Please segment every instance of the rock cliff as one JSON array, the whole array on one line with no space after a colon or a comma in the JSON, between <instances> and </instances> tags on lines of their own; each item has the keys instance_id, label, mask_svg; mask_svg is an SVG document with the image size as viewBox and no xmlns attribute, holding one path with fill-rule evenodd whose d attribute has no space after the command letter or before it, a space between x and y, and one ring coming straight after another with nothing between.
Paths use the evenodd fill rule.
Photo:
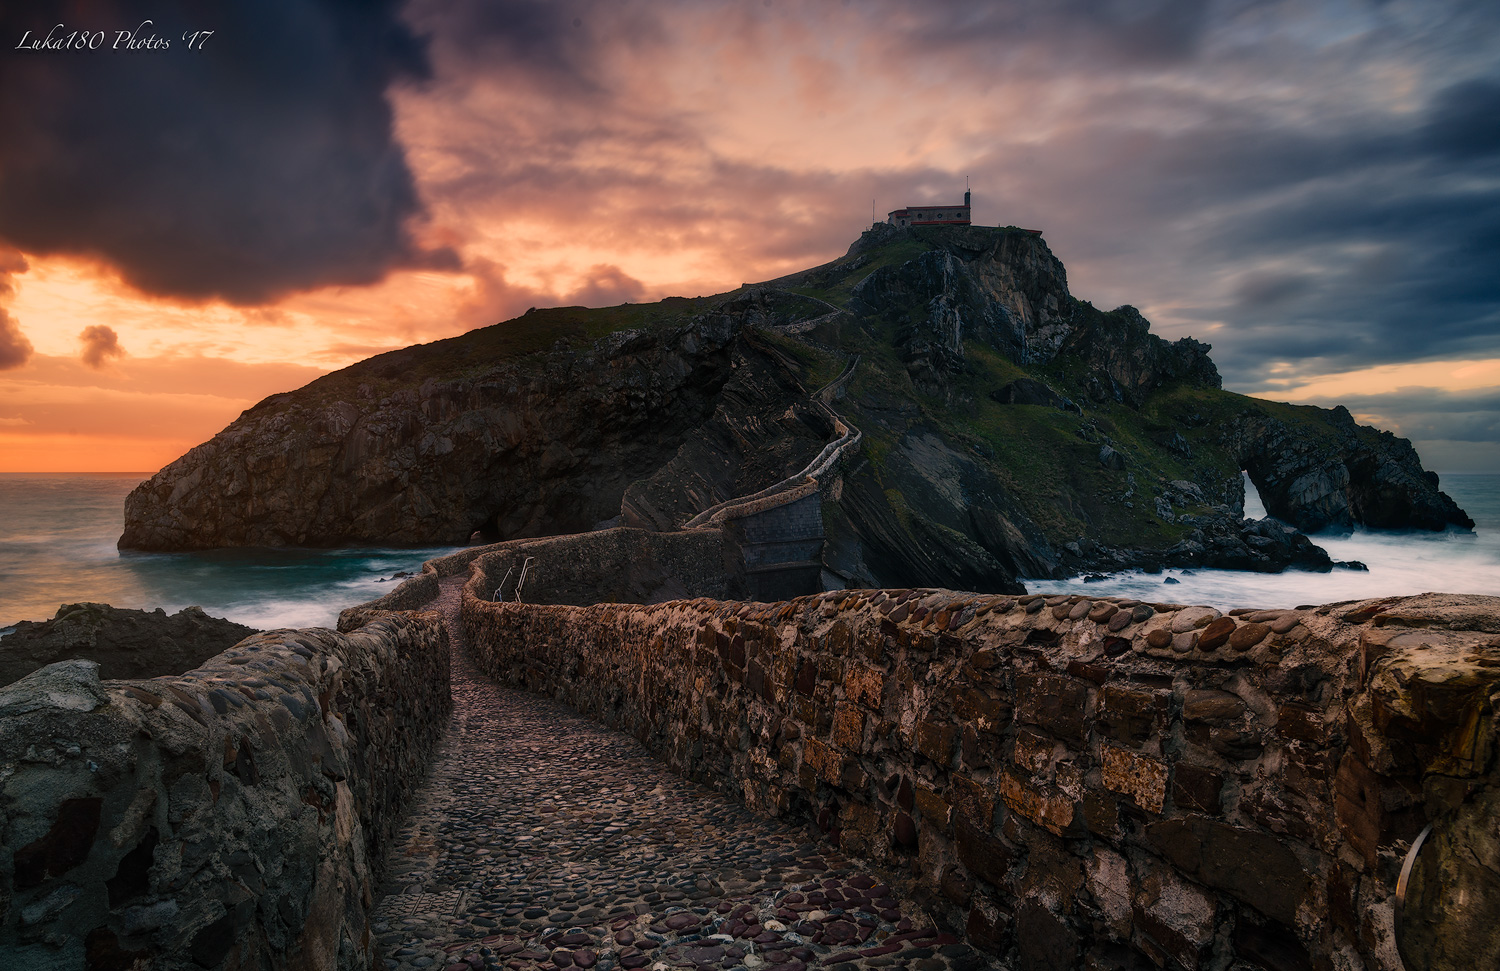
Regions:
<instances>
[{"instance_id":1,"label":"rock cliff","mask_svg":"<svg viewBox=\"0 0 1500 971\"><path fill-rule=\"evenodd\" d=\"M1065 269L1040 237L1022 230L970 227L900 230L881 226L828 264L721 296L592 310L565 308L538 312L449 340L382 355L265 401L139 487L127 501L123 548L162 550L226 546L460 543L477 530L491 541L564 533L610 523L669 531L719 502L765 488L809 462L829 438L828 412L811 396L857 359L857 368L824 399L864 433L860 454L822 485L827 581L857 586L918 584L1014 591L1017 577L1187 564L1263 570L1331 568L1327 556L1298 531L1357 526L1434 529L1471 526L1404 440L1355 424L1347 411L1288 406L1223 392L1206 343L1158 339L1134 307L1102 311L1069 295ZM1244 521L1241 469L1250 474L1279 523Z\"/></svg>"}]
</instances>

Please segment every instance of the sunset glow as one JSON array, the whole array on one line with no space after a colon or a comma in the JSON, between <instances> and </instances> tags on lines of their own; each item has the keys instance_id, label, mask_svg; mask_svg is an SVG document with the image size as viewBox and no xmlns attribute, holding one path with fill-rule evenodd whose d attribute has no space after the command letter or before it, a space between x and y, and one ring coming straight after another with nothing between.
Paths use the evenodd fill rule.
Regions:
<instances>
[{"instance_id":1,"label":"sunset glow","mask_svg":"<svg viewBox=\"0 0 1500 971\"><path fill-rule=\"evenodd\" d=\"M399 23L425 44L426 67L350 68L358 107L287 98L300 112L266 129L285 143L258 168L193 185L124 231L95 210L43 225L20 204L0 207L0 238L15 246L0 262L0 471L153 470L215 432L256 400L381 351L458 334L544 305L605 305L720 292L836 258L875 216L902 205L956 201L971 179L977 223L1037 226L1068 268L1073 295L1101 306L1138 305L1162 336L1207 339L1229 389L1292 402L1361 399L1350 406L1422 441L1488 441L1500 390L1500 321L1494 284L1477 279L1495 192L1494 148L1461 141L1493 103L1493 17L1470 9L1434 15L1426 5L1234 7L1175 19L1165 7L1071 15L1005 3L984 14L964 4L833 3L413 3L401 7ZM303 164L329 145L350 116L352 151L393 151L410 177L380 161L375 194L392 201L376 231L335 226L339 205L358 213L365 170L276 210L276 196L300 193ZM0 181L52 177L27 168L59 106L26 106L14 96L3 111L10 130L35 131L0 160ZM253 139L275 92L217 105L213 130ZM41 92L60 66L6 50L2 69ZM94 59L88 84L150 84L136 66ZM100 326L114 343L88 367L81 334ZM216 57L247 59L228 14ZM205 254L202 275L184 278L181 255ZM1426 418L1441 413L1471 415L1463 430ZM0 30L35 27L24 14L5 14ZM266 201L248 217L235 200L247 194ZM176 125L167 107L140 125ZM1442 408L1412 405L1413 395L1445 398ZM274 223L287 220L285 253Z\"/></svg>"}]
</instances>

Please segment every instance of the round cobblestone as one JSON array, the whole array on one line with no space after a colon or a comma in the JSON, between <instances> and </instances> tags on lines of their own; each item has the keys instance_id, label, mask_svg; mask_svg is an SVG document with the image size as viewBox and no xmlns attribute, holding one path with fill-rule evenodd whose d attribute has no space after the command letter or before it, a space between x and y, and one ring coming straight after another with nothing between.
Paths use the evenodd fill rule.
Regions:
<instances>
[{"instance_id":1,"label":"round cobblestone","mask_svg":"<svg viewBox=\"0 0 1500 971\"><path fill-rule=\"evenodd\" d=\"M458 615L460 578L447 578L432 608L442 611L450 631L454 715L424 785L387 860L386 884L371 919L385 967L397 971L415 968L608 971L657 967L727 971L939 967L962 971L1001 966L939 931L886 881L806 831L756 816L723 795L680 778L631 738L582 717L550 699L500 687L477 671L467 656Z\"/></svg>"}]
</instances>

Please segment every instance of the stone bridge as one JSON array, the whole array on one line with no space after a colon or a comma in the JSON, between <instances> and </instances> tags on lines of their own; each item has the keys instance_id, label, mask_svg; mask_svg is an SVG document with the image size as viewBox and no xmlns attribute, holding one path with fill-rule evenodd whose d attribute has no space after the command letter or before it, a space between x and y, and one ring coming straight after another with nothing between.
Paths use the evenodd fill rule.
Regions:
<instances>
[{"instance_id":1,"label":"stone bridge","mask_svg":"<svg viewBox=\"0 0 1500 971\"><path fill-rule=\"evenodd\" d=\"M287 630L250 638L191 673L102 683L85 663L54 664L0 692L0 952L7 967L586 969L944 968L1444 971L1500 964L1500 852L1495 713L1500 697L1500 599L1438 595L1224 615L1208 608L1102 599L985 596L936 590L839 591L772 604L688 598L654 605L491 603L486 552L441 560L389 599L346 612L341 633Z\"/></svg>"}]
</instances>

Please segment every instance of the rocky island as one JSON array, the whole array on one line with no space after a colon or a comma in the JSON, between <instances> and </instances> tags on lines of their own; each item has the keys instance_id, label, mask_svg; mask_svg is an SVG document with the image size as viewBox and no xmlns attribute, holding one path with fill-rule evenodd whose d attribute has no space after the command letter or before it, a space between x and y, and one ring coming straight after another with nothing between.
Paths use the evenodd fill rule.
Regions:
<instances>
[{"instance_id":1,"label":"rocky island","mask_svg":"<svg viewBox=\"0 0 1500 971\"><path fill-rule=\"evenodd\" d=\"M122 549L180 550L235 546L464 543L475 532L490 542L564 534L613 525L672 532L718 504L772 488L821 453L840 417L862 434L858 452L821 477L818 503L826 541L816 559L822 586L937 586L1001 592L1018 590L1017 579L1139 567L1210 566L1262 571L1333 566L1305 532L1358 526L1435 530L1473 526L1404 439L1355 422L1347 410L1277 404L1224 391L1206 343L1161 340L1132 306L1104 312L1069 294L1065 268L1039 235L1014 228L875 226L830 264L718 296L598 309L544 309L458 337L382 354L260 403L137 488L127 500ZM1243 469L1275 519L1245 520Z\"/></svg>"}]
</instances>

